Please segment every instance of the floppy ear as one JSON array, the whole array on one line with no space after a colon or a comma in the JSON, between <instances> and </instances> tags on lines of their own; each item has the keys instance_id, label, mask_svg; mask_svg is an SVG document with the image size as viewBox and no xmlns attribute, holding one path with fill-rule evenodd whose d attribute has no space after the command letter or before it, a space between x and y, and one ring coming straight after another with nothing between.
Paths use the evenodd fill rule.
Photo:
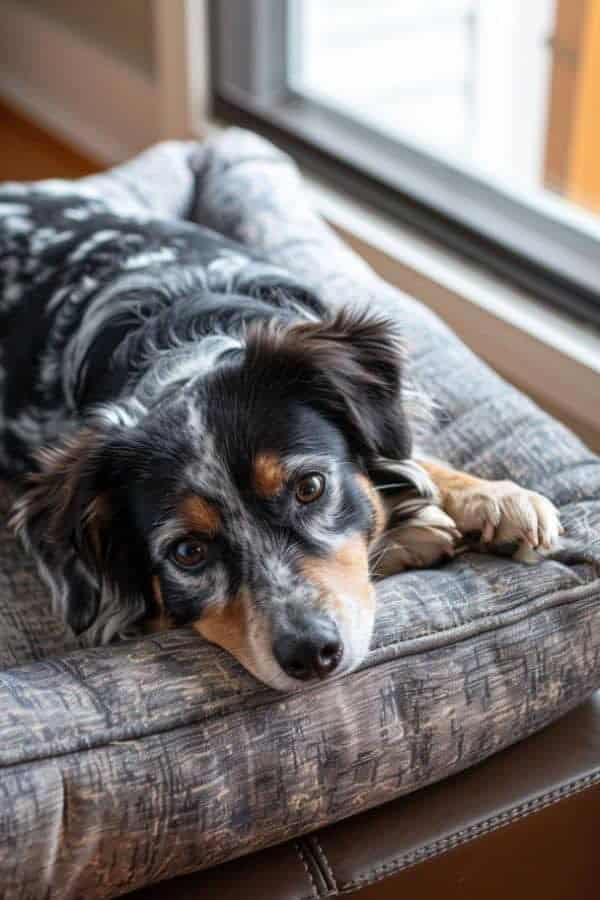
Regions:
<instances>
[{"instance_id":1,"label":"floppy ear","mask_svg":"<svg viewBox=\"0 0 600 900\"><path fill-rule=\"evenodd\" d=\"M404 459L411 455L411 439L402 405L401 384L403 349L397 329L392 320L358 311L342 311L330 320L283 325L261 325L248 331L246 363L254 377L262 377L275 386L282 384L319 408L341 427L352 445L368 459L384 456L393 459Z\"/></svg>"},{"instance_id":2,"label":"floppy ear","mask_svg":"<svg viewBox=\"0 0 600 900\"><path fill-rule=\"evenodd\" d=\"M85 643L105 643L132 624L145 610L144 592L138 573L148 571L132 543L126 507L115 488L113 446L98 427L85 427L58 447L42 450L37 457L40 469L28 477L26 489L15 505L12 517L13 528L36 558L41 575L50 587L55 608L77 633L84 633Z\"/></svg>"}]
</instances>

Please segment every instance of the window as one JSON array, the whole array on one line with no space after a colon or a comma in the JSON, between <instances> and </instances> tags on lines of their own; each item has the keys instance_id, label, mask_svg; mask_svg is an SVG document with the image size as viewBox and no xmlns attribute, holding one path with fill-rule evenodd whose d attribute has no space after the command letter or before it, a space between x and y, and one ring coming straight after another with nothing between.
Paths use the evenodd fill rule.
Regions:
<instances>
[{"instance_id":1,"label":"window","mask_svg":"<svg viewBox=\"0 0 600 900\"><path fill-rule=\"evenodd\" d=\"M344 187L532 291L536 295L600 325L600 54L600 0L401 0L326 0L212 0L214 109L217 114L265 131L297 155Z\"/></svg>"}]
</instances>

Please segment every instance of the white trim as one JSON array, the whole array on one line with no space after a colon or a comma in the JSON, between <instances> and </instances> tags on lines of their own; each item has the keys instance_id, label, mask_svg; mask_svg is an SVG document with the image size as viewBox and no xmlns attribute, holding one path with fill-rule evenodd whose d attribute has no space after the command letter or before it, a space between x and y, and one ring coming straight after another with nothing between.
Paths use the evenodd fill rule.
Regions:
<instances>
[{"instance_id":1,"label":"white trim","mask_svg":"<svg viewBox=\"0 0 600 900\"><path fill-rule=\"evenodd\" d=\"M187 80L189 123L189 131L192 136L195 127L200 127L204 135L212 130L210 119L211 96L210 73L211 68L210 51L210 36L208 0L186 0L186 18L185 23L187 43L187 53L184 63L186 71L184 76Z\"/></svg>"},{"instance_id":2,"label":"white trim","mask_svg":"<svg viewBox=\"0 0 600 900\"><path fill-rule=\"evenodd\" d=\"M155 45L157 102L160 137L170 139L192 137L194 127L206 121L209 101L208 13L205 0L153 0Z\"/></svg>"},{"instance_id":3,"label":"white trim","mask_svg":"<svg viewBox=\"0 0 600 900\"><path fill-rule=\"evenodd\" d=\"M103 162L113 163L131 156L158 139L157 89L153 80L65 26L39 13L28 5L12 0L2 0L2 26L0 30L0 96L19 107L50 130L60 135L78 148Z\"/></svg>"},{"instance_id":4,"label":"white trim","mask_svg":"<svg viewBox=\"0 0 600 900\"><path fill-rule=\"evenodd\" d=\"M555 0L487 0L478 5L475 20L475 45L476 75L474 79L475 100L474 139L471 157L475 162L484 161L486 169L529 189L539 189L543 164L550 57L546 41L552 31Z\"/></svg>"}]
</instances>

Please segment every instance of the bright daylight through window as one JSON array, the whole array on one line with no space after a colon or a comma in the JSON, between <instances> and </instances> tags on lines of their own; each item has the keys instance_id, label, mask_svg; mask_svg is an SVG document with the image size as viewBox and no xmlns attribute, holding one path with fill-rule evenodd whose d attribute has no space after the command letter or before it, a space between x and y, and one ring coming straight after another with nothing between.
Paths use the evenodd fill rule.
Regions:
<instances>
[{"instance_id":1,"label":"bright daylight through window","mask_svg":"<svg viewBox=\"0 0 600 900\"><path fill-rule=\"evenodd\" d=\"M343 187L519 284L536 296L600 325L600 0L369 0L218 0L212 4L215 44L213 79L216 114L263 130Z\"/></svg>"},{"instance_id":2,"label":"bright daylight through window","mask_svg":"<svg viewBox=\"0 0 600 900\"><path fill-rule=\"evenodd\" d=\"M586 210L600 213L600 117L600 6L584 15L586 4L575 0L559 3L553 0L405 0L400 3L376 0L366 3L343 0L293 0L290 20L292 57L291 84L299 92L330 104L390 136L413 143L524 192L551 189Z\"/></svg>"}]
</instances>

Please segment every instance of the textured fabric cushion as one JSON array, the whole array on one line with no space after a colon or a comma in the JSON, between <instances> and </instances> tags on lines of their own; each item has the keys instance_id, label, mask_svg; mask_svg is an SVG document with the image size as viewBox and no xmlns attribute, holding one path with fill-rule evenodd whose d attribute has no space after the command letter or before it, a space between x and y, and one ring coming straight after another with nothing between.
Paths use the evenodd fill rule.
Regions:
<instances>
[{"instance_id":1,"label":"textured fabric cushion","mask_svg":"<svg viewBox=\"0 0 600 900\"><path fill-rule=\"evenodd\" d=\"M587 696L600 682L600 462L576 438L491 372L432 313L377 279L309 210L295 169L287 158L256 136L233 130L203 145L162 144L120 169L84 180L84 188L125 213L191 218L252 246L312 284L332 306L364 301L400 319L410 348L412 375L430 389L439 405L428 448L456 465L492 477L510 477L547 494L559 505L570 542L568 553L532 568L509 560L469 553L442 568L390 577L379 586L379 610L371 653L360 672L283 697L258 684L227 655L186 629L94 651L77 649L77 639L53 616L46 590L37 583L28 560L5 535L0 544L0 882L5 898L105 898L273 843L406 793L469 765L543 726Z\"/></svg>"}]
</instances>

